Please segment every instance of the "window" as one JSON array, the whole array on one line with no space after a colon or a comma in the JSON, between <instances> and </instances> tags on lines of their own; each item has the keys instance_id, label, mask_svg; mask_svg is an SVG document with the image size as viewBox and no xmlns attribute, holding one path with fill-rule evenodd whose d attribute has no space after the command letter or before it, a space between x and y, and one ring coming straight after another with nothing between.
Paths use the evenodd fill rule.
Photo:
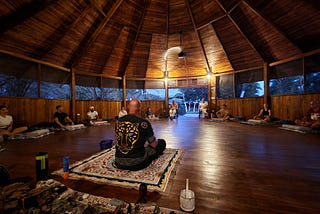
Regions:
<instances>
[{"instance_id":1,"label":"window","mask_svg":"<svg viewBox=\"0 0 320 214\"><path fill-rule=\"evenodd\" d=\"M37 64L20 59L9 56L0 53L0 96L26 97L31 97L35 98L38 97L38 91Z\"/></svg>"},{"instance_id":2,"label":"window","mask_svg":"<svg viewBox=\"0 0 320 214\"><path fill-rule=\"evenodd\" d=\"M304 62L306 78L305 83L306 89L306 93L319 93L320 91L320 54L316 54L305 58Z\"/></svg>"},{"instance_id":3,"label":"window","mask_svg":"<svg viewBox=\"0 0 320 214\"><path fill-rule=\"evenodd\" d=\"M41 77L40 90L40 94L42 98L53 99L62 99L69 100L71 96L70 90L70 73L66 71L63 71L58 69L43 65L41 65Z\"/></svg>"},{"instance_id":4,"label":"window","mask_svg":"<svg viewBox=\"0 0 320 214\"><path fill-rule=\"evenodd\" d=\"M121 83L121 80L108 78L102 78L102 89L101 93L103 101L104 100L110 100L119 101L123 100L123 91Z\"/></svg>"},{"instance_id":5,"label":"window","mask_svg":"<svg viewBox=\"0 0 320 214\"><path fill-rule=\"evenodd\" d=\"M261 70L256 70L245 72L237 73L235 74L236 86L236 97L242 98L247 97L256 97L263 96L264 92L263 69L259 69Z\"/></svg>"},{"instance_id":6,"label":"window","mask_svg":"<svg viewBox=\"0 0 320 214\"><path fill-rule=\"evenodd\" d=\"M269 82L269 91L270 95L275 95L296 94L300 94L304 92L303 68L302 65L303 67L302 59L297 60L293 61L283 64L274 66L270 68L269 77L270 81Z\"/></svg>"},{"instance_id":7,"label":"window","mask_svg":"<svg viewBox=\"0 0 320 214\"><path fill-rule=\"evenodd\" d=\"M76 88L75 86L76 92L76 100L101 100L100 77L91 76L77 75L76 76Z\"/></svg>"},{"instance_id":8,"label":"window","mask_svg":"<svg viewBox=\"0 0 320 214\"><path fill-rule=\"evenodd\" d=\"M218 76L217 79L217 97L220 98L232 98L234 97L234 93L233 74L229 74L229 75Z\"/></svg>"}]
</instances>

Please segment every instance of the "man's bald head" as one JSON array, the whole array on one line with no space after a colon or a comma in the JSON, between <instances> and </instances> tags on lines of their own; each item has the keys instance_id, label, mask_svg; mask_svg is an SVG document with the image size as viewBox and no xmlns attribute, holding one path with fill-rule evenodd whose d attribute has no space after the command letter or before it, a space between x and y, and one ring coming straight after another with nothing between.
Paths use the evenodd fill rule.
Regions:
<instances>
[{"instance_id":1,"label":"man's bald head","mask_svg":"<svg viewBox=\"0 0 320 214\"><path fill-rule=\"evenodd\" d=\"M129 114L134 114L136 115L140 113L141 107L141 101L139 99L135 98L133 99L129 102L128 109L129 113L128 111Z\"/></svg>"}]
</instances>

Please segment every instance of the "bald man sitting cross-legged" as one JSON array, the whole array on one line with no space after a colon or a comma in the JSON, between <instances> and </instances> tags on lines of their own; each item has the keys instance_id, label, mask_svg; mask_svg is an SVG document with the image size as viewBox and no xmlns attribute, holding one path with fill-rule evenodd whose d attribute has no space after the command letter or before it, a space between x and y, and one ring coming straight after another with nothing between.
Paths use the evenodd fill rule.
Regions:
<instances>
[{"instance_id":1,"label":"bald man sitting cross-legged","mask_svg":"<svg viewBox=\"0 0 320 214\"><path fill-rule=\"evenodd\" d=\"M162 154L166 147L166 142L162 139L156 139L154 135L153 129L149 121L139 116L141 109L141 103L139 99L134 99L129 102L128 108L128 115L119 118L115 126L116 144L115 164L118 168L122 169L131 170L139 170L144 168L148 166L153 160L157 158Z\"/></svg>"}]
</instances>

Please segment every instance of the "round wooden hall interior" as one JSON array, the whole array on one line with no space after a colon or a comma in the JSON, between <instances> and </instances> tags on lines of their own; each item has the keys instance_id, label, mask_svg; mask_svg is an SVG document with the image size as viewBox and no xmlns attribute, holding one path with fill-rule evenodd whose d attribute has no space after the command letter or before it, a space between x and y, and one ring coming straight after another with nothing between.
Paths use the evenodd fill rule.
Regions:
<instances>
[{"instance_id":1,"label":"round wooden hall interior","mask_svg":"<svg viewBox=\"0 0 320 214\"><path fill-rule=\"evenodd\" d=\"M100 184L85 180L64 179L50 173L61 168L63 156L69 156L71 164L89 157L100 151L99 142L104 139L114 139L116 118L122 106L127 107L129 100L137 96L142 97L142 117L148 106L159 116L160 120L150 120L156 137L165 139L169 148L181 149L183 153L176 165L164 192L147 191L147 203L180 211L180 191L185 188L185 181L189 178L189 187L195 194L195 213L320 213L320 132L302 133L281 129L281 123L289 123L304 117L311 101L320 102L320 2L316 0L1 0L0 8L0 104L8 106L9 114L13 116L15 125L26 125L30 127L52 122L57 105L61 105L73 121L83 121L90 106L94 106L101 118L109 120L108 125L92 126L73 131L55 131L51 134L37 139L10 139L0 143L1 148L7 148L0 152L0 164L8 170L12 182L25 182L32 187L36 184L35 155L43 151L48 153L49 177L77 191L108 198L114 198L131 203L135 203L139 195L139 190L115 185ZM172 99L170 90L205 88L209 111L207 118L198 118L198 112L185 112L171 121L167 116ZM278 122L256 125L242 124L259 112L265 102L269 105ZM234 117L231 121L216 122L211 118L225 103ZM149 90L161 91L163 96L160 100L147 95ZM249 93L253 86L258 93Z\"/></svg>"}]
</instances>

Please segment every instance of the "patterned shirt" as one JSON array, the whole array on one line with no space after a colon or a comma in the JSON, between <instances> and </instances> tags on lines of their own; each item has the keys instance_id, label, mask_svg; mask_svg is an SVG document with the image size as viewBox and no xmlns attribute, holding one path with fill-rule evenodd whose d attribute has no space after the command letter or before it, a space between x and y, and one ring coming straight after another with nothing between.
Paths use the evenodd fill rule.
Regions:
<instances>
[{"instance_id":1,"label":"patterned shirt","mask_svg":"<svg viewBox=\"0 0 320 214\"><path fill-rule=\"evenodd\" d=\"M133 115L126 115L120 118L119 118L115 126L116 144L116 157L123 158L142 158L145 154L145 148L144 146L147 140L150 143L155 140L154 133L151 125L149 121L143 118Z\"/></svg>"}]
</instances>

